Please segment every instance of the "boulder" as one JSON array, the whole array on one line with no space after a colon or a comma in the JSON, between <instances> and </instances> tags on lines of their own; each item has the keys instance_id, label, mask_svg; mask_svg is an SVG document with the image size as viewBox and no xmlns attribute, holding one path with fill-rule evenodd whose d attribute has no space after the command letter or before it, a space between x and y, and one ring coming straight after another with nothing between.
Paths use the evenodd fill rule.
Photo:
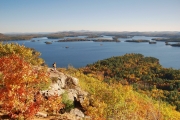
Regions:
<instances>
[{"instance_id":1,"label":"boulder","mask_svg":"<svg viewBox=\"0 0 180 120\"><path fill-rule=\"evenodd\" d=\"M67 76L63 74L60 74L58 77L58 81L57 82L61 88L65 88L66 82L65 82L67 78Z\"/></svg>"},{"instance_id":2,"label":"boulder","mask_svg":"<svg viewBox=\"0 0 180 120\"><path fill-rule=\"evenodd\" d=\"M38 116L46 118L48 115L47 113L43 112L38 112L37 111L36 116Z\"/></svg>"},{"instance_id":3,"label":"boulder","mask_svg":"<svg viewBox=\"0 0 180 120\"><path fill-rule=\"evenodd\" d=\"M58 83L52 83L49 88L48 90L41 91L42 94L47 97L50 96L58 95L59 96L65 92L65 90L60 87Z\"/></svg>"},{"instance_id":4,"label":"boulder","mask_svg":"<svg viewBox=\"0 0 180 120\"><path fill-rule=\"evenodd\" d=\"M85 117L84 113L80 110L76 108L72 109L70 112L70 114L74 114L76 117L83 118Z\"/></svg>"},{"instance_id":5,"label":"boulder","mask_svg":"<svg viewBox=\"0 0 180 120\"><path fill-rule=\"evenodd\" d=\"M77 86L79 82L77 78L73 77L71 77L72 79L73 84Z\"/></svg>"},{"instance_id":6,"label":"boulder","mask_svg":"<svg viewBox=\"0 0 180 120\"><path fill-rule=\"evenodd\" d=\"M72 101L74 101L74 97L78 98L76 97L78 97L78 92L74 89L71 89L67 90L68 95L68 99Z\"/></svg>"},{"instance_id":7,"label":"boulder","mask_svg":"<svg viewBox=\"0 0 180 120\"><path fill-rule=\"evenodd\" d=\"M52 83L50 87L51 90L60 90L61 89L58 83Z\"/></svg>"}]
</instances>

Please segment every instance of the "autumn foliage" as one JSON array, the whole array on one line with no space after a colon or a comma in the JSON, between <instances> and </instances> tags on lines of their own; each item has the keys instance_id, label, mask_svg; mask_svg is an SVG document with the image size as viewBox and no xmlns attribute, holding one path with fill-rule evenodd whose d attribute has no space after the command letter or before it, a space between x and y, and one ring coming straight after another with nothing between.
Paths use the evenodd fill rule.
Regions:
<instances>
[{"instance_id":1,"label":"autumn foliage","mask_svg":"<svg viewBox=\"0 0 180 120\"><path fill-rule=\"evenodd\" d=\"M129 85L123 85L120 83L107 83L103 81L99 80L93 75L89 74L87 75L83 74L83 72L80 68L79 70L71 68L67 68L67 73L72 75L73 76L78 78L80 83L81 88L89 93L89 97L88 95L84 100L83 105L82 105L86 115L91 116L92 119L95 120L113 119L118 120L179 120L180 116L179 112L174 109L176 108L166 103L159 99L155 100L143 93L139 93L133 90L133 87ZM160 91L156 88L156 95L160 95Z\"/></svg>"},{"instance_id":2,"label":"autumn foliage","mask_svg":"<svg viewBox=\"0 0 180 120\"><path fill-rule=\"evenodd\" d=\"M23 45L16 44L14 43L4 44L0 42L0 57L6 56L10 55L15 54L23 58L24 58L24 60L33 65L40 65L44 63L44 60L41 58L40 57L41 53L32 48L28 48Z\"/></svg>"},{"instance_id":3,"label":"autumn foliage","mask_svg":"<svg viewBox=\"0 0 180 120\"><path fill-rule=\"evenodd\" d=\"M45 61L43 59L39 57L40 53L35 50L31 48L28 48L23 45L16 44L12 43L6 44L0 43L0 99L0 110L3 111L3 114L7 114L11 119L33 119L33 118L38 111L41 111L48 112L48 114L58 113L61 108L64 108L64 104L62 102L61 96L51 96L47 98L41 94L41 90L48 89L52 81L51 80L47 71L47 67L43 66L39 66Z\"/></svg>"},{"instance_id":4,"label":"autumn foliage","mask_svg":"<svg viewBox=\"0 0 180 120\"><path fill-rule=\"evenodd\" d=\"M81 68L84 74L91 76L107 83L120 83L124 85L132 85L134 90L139 91L141 90L146 91L146 94L155 99L160 99L169 103L174 106L176 106L176 110L180 111L180 70L175 69L171 68L165 68L161 66L158 59L153 57L146 57L141 54L132 53L130 54L126 54L122 56L118 56L109 58L102 60L100 60L92 64L87 65L85 68ZM158 91L162 91L162 95L157 94L153 94L153 89L158 89Z\"/></svg>"},{"instance_id":5,"label":"autumn foliage","mask_svg":"<svg viewBox=\"0 0 180 120\"><path fill-rule=\"evenodd\" d=\"M167 69L162 67L159 63L158 59L150 57L145 57L140 54L128 54L119 57L115 57L97 62L84 68L76 69L72 67L68 67L68 69L61 69L66 73L79 79L79 84L84 91L88 92L88 96L84 97L84 102L81 104L83 112L93 120L119 119L128 120L140 120L145 119L150 120L154 119L159 120L179 120L180 113L174 109L180 109L179 96L179 90L180 86L179 82L180 76L180 70ZM46 67L34 66L32 65L39 65L44 61L39 58L40 53L36 52L33 50L17 44L4 44L0 43L0 107L3 112L7 114L13 119L33 119L34 115L39 111L46 111L50 115L57 115L60 109L72 109L72 102L70 102L62 96L53 96L45 97L40 94L41 89L47 89L47 84L50 80ZM163 101L167 101L172 104L170 105Z\"/></svg>"},{"instance_id":6,"label":"autumn foliage","mask_svg":"<svg viewBox=\"0 0 180 120\"><path fill-rule=\"evenodd\" d=\"M48 81L48 75L46 71L42 69L40 70L35 69L27 62L21 57L17 55L14 54L14 55L2 57L0 59L0 99L1 97L0 102L3 103L1 106L12 118L20 118L24 119L25 118L29 118L35 115L35 114L38 110L40 106L42 98L40 94L38 92L41 88L40 89L40 84L44 82Z\"/></svg>"}]
</instances>

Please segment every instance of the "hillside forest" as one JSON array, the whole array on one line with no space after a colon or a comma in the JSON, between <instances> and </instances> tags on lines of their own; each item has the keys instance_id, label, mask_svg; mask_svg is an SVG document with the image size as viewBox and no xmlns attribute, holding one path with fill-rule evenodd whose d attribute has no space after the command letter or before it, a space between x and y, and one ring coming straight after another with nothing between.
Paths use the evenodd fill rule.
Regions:
<instances>
[{"instance_id":1,"label":"hillside forest","mask_svg":"<svg viewBox=\"0 0 180 120\"><path fill-rule=\"evenodd\" d=\"M98 61L92 64L87 65L87 67L83 68L82 69L84 74L89 75L95 76L101 80L102 80L107 83L120 83L124 85L129 85L133 86L133 89L138 92L147 94L148 96L152 97L157 100L161 100L171 104L171 105L176 106L176 110L180 111L180 70L178 70L171 68L164 68L159 64L159 60L157 58L151 57L145 57L141 54L137 54L131 53L133 54L126 54L122 56L108 58L108 59Z\"/></svg>"}]
</instances>

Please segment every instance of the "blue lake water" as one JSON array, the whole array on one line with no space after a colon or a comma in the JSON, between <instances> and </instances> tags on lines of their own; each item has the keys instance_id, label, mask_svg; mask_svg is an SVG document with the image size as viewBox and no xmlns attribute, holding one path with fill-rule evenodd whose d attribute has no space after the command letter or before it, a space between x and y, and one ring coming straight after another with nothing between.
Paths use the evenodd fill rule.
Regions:
<instances>
[{"instance_id":1,"label":"blue lake water","mask_svg":"<svg viewBox=\"0 0 180 120\"><path fill-rule=\"evenodd\" d=\"M123 55L127 53L140 53L144 55L144 56L148 56L155 57L159 59L160 63L163 67L169 68L171 67L176 69L180 69L180 47L176 47L166 46L164 42L158 42L155 44L144 43L140 43L124 42L125 40L136 39L143 39L150 40L154 37L136 36L132 37L134 38L124 38L118 39L122 41L120 42L94 42L90 41L86 42L55 42L59 39L36 38L32 38L37 42L25 41L8 41L11 42L15 42L20 44L24 44L25 46L33 48L42 53L41 57L45 60L46 64L51 67L54 62L58 63L57 64L57 67L66 67L69 65L71 65L76 68L83 67L87 65L95 62L99 60L105 59L114 56L119 56ZM109 39L113 38L110 36L104 36L104 38ZM43 42L48 41L52 42L52 44L46 44ZM82 38L86 36L80 36Z\"/></svg>"}]
</instances>

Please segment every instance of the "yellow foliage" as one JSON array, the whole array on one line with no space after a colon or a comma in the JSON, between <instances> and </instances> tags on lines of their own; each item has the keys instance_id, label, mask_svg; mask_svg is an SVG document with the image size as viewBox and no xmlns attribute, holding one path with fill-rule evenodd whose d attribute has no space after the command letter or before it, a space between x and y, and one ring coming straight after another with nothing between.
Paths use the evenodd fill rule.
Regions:
<instances>
[{"instance_id":1,"label":"yellow foliage","mask_svg":"<svg viewBox=\"0 0 180 120\"><path fill-rule=\"evenodd\" d=\"M18 55L24 58L25 60L33 65L40 65L44 63L44 60L38 57L42 54L39 52L38 52L31 48L28 48L23 45L21 45L13 43L4 44L0 42L0 57L1 57L14 54Z\"/></svg>"},{"instance_id":2,"label":"yellow foliage","mask_svg":"<svg viewBox=\"0 0 180 120\"><path fill-rule=\"evenodd\" d=\"M62 98L59 96L52 96L48 97L48 100L45 100L43 104L43 108L42 106L43 110L45 110L49 113L47 114L56 114L60 111L59 110L65 107L63 103L62 102Z\"/></svg>"},{"instance_id":3,"label":"yellow foliage","mask_svg":"<svg viewBox=\"0 0 180 120\"><path fill-rule=\"evenodd\" d=\"M72 70L70 74L76 77L80 79L79 80L81 88L88 92L91 96L90 95L89 99L86 98L83 106L86 111L85 113L90 116L94 119L114 119L141 120L145 120L143 119L152 120L156 120L154 119L163 120L179 120L180 116L180 113L174 110L174 108L167 104L162 102L152 100L152 99L148 97L144 94L143 93L141 94L134 91L133 90L131 86L124 86L120 84L108 84L95 78L91 76L84 75L84 74L77 70L72 73ZM153 93L157 95L157 93L162 96L161 91L154 90Z\"/></svg>"}]
</instances>

